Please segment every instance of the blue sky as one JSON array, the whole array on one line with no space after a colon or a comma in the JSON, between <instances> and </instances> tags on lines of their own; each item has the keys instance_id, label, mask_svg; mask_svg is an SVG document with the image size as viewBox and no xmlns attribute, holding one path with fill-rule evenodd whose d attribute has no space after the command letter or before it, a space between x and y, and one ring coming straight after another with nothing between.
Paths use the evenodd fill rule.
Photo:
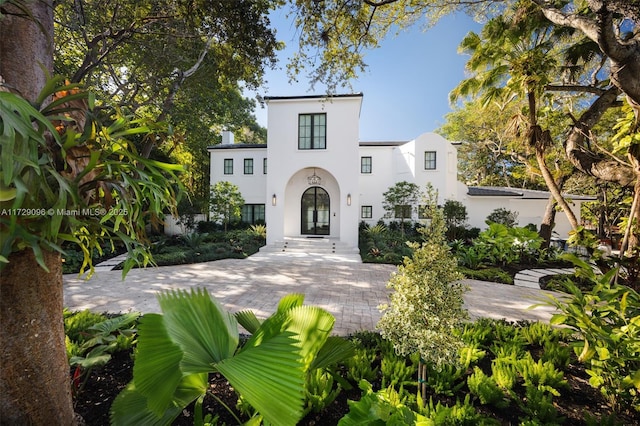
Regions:
<instances>
[{"instance_id":1,"label":"blue sky","mask_svg":"<svg viewBox=\"0 0 640 426\"><path fill-rule=\"evenodd\" d=\"M389 140L410 140L425 132L435 130L444 120L444 115L450 111L448 94L465 76L464 67L467 57L457 53L458 44L469 31L479 31L481 26L465 15L446 16L434 27L425 32L419 23L408 30L388 37L380 48L366 52L365 61L369 67L365 73L352 83L353 92L364 93L360 124L360 139L366 141ZM298 83L290 84L286 72L287 59L296 48L295 29L285 18L283 12L275 12L271 20L277 29L278 39L286 43L287 48L279 53L278 69L268 71L266 75L267 86L257 92L263 96L292 96L324 93L322 87L316 87L314 91L310 91L310 84L300 75ZM259 123L266 127L266 110L258 107L255 112Z\"/></svg>"}]
</instances>

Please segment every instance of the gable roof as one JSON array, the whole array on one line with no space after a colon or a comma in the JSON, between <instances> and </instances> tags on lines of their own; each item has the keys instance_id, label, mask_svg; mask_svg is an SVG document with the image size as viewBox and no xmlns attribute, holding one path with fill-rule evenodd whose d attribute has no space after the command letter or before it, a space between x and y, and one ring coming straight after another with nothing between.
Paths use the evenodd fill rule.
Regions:
<instances>
[{"instance_id":1,"label":"gable roof","mask_svg":"<svg viewBox=\"0 0 640 426\"><path fill-rule=\"evenodd\" d=\"M534 190L505 187L503 187L468 186L468 190L467 195L472 196L501 197L511 197L525 199L548 199L551 194L547 191ZM565 194L562 196L575 200L597 200L596 196L587 195Z\"/></svg>"}]
</instances>

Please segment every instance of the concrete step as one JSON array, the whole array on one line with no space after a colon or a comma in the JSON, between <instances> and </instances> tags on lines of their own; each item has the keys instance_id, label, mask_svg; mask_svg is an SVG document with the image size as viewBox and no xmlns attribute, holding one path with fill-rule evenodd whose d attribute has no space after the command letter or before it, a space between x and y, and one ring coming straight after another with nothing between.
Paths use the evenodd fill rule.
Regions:
<instances>
[{"instance_id":1,"label":"concrete step","mask_svg":"<svg viewBox=\"0 0 640 426\"><path fill-rule=\"evenodd\" d=\"M261 253L298 253L321 254L351 254L358 253L358 249L350 246L342 242L328 238L287 238L282 241L277 241L260 249Z\"/></svg>"}]
</instances>

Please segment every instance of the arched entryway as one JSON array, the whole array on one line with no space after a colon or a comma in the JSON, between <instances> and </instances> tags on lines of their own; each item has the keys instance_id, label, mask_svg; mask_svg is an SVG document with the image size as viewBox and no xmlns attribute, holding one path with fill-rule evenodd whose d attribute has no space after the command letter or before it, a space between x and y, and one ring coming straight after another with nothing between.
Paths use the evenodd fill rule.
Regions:
<instances>
[{"instance_id":1,"label":"arched entryway","mask_svg":"<svg viewBox=\"0 0 640 426\"><path fill-rule=\"evenodd\" d=\"M329 235L330 231L330 198L328 192L322 187L315 186L307 189L303 194L301 200L301 234L306 235Z\"/></svg>"}]
</instances>

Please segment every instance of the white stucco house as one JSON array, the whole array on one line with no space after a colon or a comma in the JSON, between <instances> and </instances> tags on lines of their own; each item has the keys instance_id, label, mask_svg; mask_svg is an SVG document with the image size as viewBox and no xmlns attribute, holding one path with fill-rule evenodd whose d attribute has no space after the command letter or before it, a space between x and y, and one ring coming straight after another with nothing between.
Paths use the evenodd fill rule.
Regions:
<instances>
[{"instance_id":1,"label":"white stucco house","mask_svg":"<svg viewBox=\"0 0 640 426\"><path fill-rule=\"evenodd\" d=\"M358 225L361 220L373 225L384 216L383 193L397 182L406 181L415 183L424 189L429 182L439 193L439 202L449 199L461 201L468 209L470 226L485 228L484 220L494 209L502 207L519 212L520 225L540 224L548 196L546 192L517 190L512 188L470 188L457 181L457 151L455 145L435 133L425 133L409 141L368 142L359 140L359 121L363 94L349 94L329 97L319 96L265 97L268 108L267 144L235 144L231 132L225 132L221 144L209 147L212 185L219 181L228 181L238 186L246 203L242 212L242 220L249 223L264 221L267 225L267 246L291 237L330 238L355 249L358 245ZM564 234L569 230L562 214L557 214L556 232ZM574 200L575 212L579 215L580 200Z\"/></svg>"}]
</instances>

